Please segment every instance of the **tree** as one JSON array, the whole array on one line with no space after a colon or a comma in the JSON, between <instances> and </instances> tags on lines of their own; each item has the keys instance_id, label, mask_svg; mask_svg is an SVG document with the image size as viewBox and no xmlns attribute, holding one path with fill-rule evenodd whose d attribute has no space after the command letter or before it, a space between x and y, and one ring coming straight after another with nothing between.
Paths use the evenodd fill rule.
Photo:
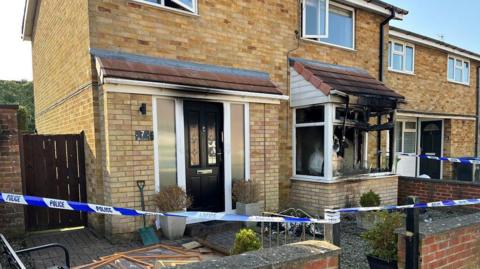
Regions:
<instances>
[{"instance_id":1,"label":"tree","mask_svg":"<svg viewBox=\"0 0 480 269\"><path fill-rule=\"evenodd\" d=\"M18 112L19 116L19 129L23 131L33 132L35 130L34 115L33 83L29 81L4 81L0 80L0 104L17 104L21 107Z\"/></svg>"}]
</instances>

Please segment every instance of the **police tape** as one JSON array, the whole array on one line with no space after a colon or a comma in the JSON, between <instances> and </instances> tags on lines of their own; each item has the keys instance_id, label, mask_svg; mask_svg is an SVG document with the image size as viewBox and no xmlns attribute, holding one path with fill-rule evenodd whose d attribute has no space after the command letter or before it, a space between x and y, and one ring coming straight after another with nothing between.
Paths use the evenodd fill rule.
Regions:
<instances>
[{"instance_id":1,"label":"police tape","mask_svg":"<svg viewBox=\"0 0 480 269\"><path fill-rule=\"evenodd\" d=\"M165 213L154 212L137 210L133 209L109 206L78 202L32 196L4 193L0 193L0 203L8 203L48 208L109 215L128 216L141 216L145 215L182 217L199 220L213 220L243 222L264 222L287 223L302 223L331 224L340 223L340 213L351 213L386 210L390 211L417 208L424 208L445 207L475 205L480 205L480 199L447 200L435 202L414 204L397 206L393 205L389 206L367 207L344 208L340 209L326 209L324 219L308 218L304 218L289 216L281 216L277 217L267 216L248 216L235 214L225 213L204 212L188 211Z\"/></svg>"},{"instance_id":2,"label":"police tape","mask_svg":"<svg viewBox=\"0 0 480 269\"><path fill-rule=\"evenodd\" d=\"M464 157L457 158L447 157L440 157L422 154L418 155L413 153L400 153L397 155L426 159L442 161L446 161L455 163L474 164L480 164L480 158L468 157L470 158Z\"/></svg>"},{"instance_id":3,"label":"police tape","mask_svg":"<svg viewBox=\"0 0 480 269\"><path fill-rule=\"evenodd\" d=\"M8 203L56 209L93 213L109 215L128 216L140 216L145 215L183 217L192 219L203 220L217 220L226 221L249 222L264 222L287 223L314 223L319 224L338 223L340 218L338 213L326 213L325 219L304 218L284 216L280 217L260 216L248 216L225 213L203 212L179 212L163 213L137 210L133 209L109 206L94 204L63 200L6 193L0 193L0 203Z\"/></svg>"},{"instance_id":4,"label":"police tape","mask_svg":"<svg viewBox=\"0 0 480 269\"><path fill-rule=\"evenodd\" d=\"M480 205L480 199L464 199L462 200L446 200L434 202L424 203L419 203L407 205L395 206L389 206L367 207L347 208L332 210L330 210L331 212L346 213L367 212L368 211L393 210L398 210L416 208L423 208L446 207L459 206L476 205Z\"/></svg>"}]
</instances>

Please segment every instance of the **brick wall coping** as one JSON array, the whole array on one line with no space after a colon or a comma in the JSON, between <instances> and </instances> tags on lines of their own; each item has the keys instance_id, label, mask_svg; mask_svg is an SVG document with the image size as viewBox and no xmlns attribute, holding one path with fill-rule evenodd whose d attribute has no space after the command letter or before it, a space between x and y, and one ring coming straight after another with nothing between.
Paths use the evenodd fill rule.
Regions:
<instances>
[{"instance_id":1,"label":"brick wall coping","mask_svg":"<svg viewBox=\"0 0 480 269\"><path fill-rule=\"evenodd\" d=\"M319 241L312 240L256 251L250 252L239 255L225 257L217 260L212 260L174 267L167 267L170 268L200 269L221 268L259 268L276 268L281 265L299 263L312 261L340 255L341 251L338 247L324 241Z\"/></svg>"},{"instance_id":2,"label":"brick wall coping","mask_svg":"<svg viewBox=\"0 0 480 269\"><path fill-rule=\"evenodd\" d=\"M419 232L421 237L423 237L434 234L438 234L454 230L476 225L480 226L480 213L471 214L457 217L449 218L431 222L432 223L427 223L421 222L419 228ZM399 234L405 235L405 228L401 228L395 231Z\"/></svg>"},{"instance_id":3,"label":"brick wall coping","mask_svg":"<svg viewBox=\"0 0 480 269\"><path fill-rule=\"evenodd\" d=\"M15 104L0 104L0 109L18 109L19 107L19 105Z\"/></svg>"},{"instance_id":4,"label":"brick wall coping","mask_svg":"<svg viewBox=\"0 0 480 269\"><path fill-rule=\"evenodd\" d=\"M389 173L387 174L365 174L361 175L353 176L338 177L333 180L325 180L321 179L317 180L311 179L305 179L301 178L291 177L291 180L299 181L303 182L307 182L323 184L333 184L345 182L351 182L369 180L382 180L388 178L398 177L398 176L394 174Z\"/></svg>"},{"instance_id":5,"label":"brick wall coping","mask_svg":"<svg viewBox=\"0 0 480 269\"><path fill-rule=\"evenodd\" d=\"M452 180L445 180L420 178L412 177L399 177L400 180L405 180L413 182L427 182L439 184L448 184L467 185L480 186L480 182L471 182Z\"/></svg>"}]
</instances>

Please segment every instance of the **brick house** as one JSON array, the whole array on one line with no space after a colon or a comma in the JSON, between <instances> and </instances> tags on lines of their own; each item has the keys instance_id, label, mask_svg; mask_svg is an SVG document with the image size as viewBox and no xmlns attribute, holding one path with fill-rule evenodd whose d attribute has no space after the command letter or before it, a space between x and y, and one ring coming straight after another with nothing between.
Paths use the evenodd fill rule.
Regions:
<instances>
[{"instance_id":1,"label":"brick house","mask_svg":"<svg viewBox=\"0 0 480 269\"><path fill-rule=\"evenodd\" d=\"M444 153L472 155L475 137L458 133L458 128L475 128L475 76L470 77L469 86L447 82L447 55L465 57L472 75L478 63L473 53L445 44L441 44L395 29L388 34L389 19L402 19L408 12L378 0L233 1L223 0L135 0L45 1L27 0L22 38L32 41L35 90L36 124L39 133L86 133L87 199L93 203L139 208L140 200L136 185L137 180L146 180L147 209L156 210L151 197L163 186L178 184L194 197L193 209L231 213L234 209L231 192L232 181L249 179L260 182L264 210L277 210L292 204L319 215L326 207L340 207L357 202L360 194L371 189L379 193L386 204L397 203L397 178L392 172L396 148L406 151L394 143L407 144L403 131L396 130L407 120L444 116ZM131 233L142 225L139 219L117 217L89 216L89 225L111 238ZM397 66L398 56L389 61L390 43L397 39L415 47L415 75L389 71ZM435 88L435 99L430 101L431 94L416 91L416 85ZM456 103L464 103L465 96L469 97L468 106L456 107ZM458 89L461 93L451 93L444 87ZM402 140L395 139L395 132L402 133ZM469 146L459 145L468 138ZM430 72L442 77L430 78Z\"/></svg>"}]
</instances>

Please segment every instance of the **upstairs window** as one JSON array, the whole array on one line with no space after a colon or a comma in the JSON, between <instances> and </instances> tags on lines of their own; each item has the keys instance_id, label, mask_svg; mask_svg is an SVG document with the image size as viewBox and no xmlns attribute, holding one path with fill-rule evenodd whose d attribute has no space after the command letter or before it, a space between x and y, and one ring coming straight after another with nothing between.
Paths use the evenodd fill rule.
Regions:
<instances>
[{"instance_id":1,"label":"upstairs window","mask_svg":"<svg viewBox=\"0 0 480 269\"><path fill-rule=\"evenodd\" d=\"M303 36L307 38L319 38L328 36L328 29L327 25L328 21L328 14L329 0L303 0Z\"/></svg>"},{"instance_id":2,"label":"upstairs window","mask_svg":"<svg viewBox=\"0 0 480 269\"><path fill-rule=\"evenodd\" d=\"M455 56L449 56L448 59L448 70L447 74L448 78L449 81L464 84L469 84L470 74L470 65L469 61L454 57Z\"/></svg>"},{"instance_id":3,"label":"upstairs window","mask_svg":"<svg viewBox=\"0 0 480 269\"><path fill-rule=\"evenodd\" d=\"M166 7L194 13L196 13L197 5L197 0L136 0L139 2L143 2L152 3L157 5Z\"/></svg>"},{"instance_id":4,"label":"upstairs window","mask_svg":"<svg viewBox=\"0 0 480 269\"><path fill-rule=\"evenodd\" d=\"M327 0L304 0L303 9L303 37L311 39L336 46L352 49L354 48L354 15L355 17L354 9L343 5L331 2Z\"/></svg>"},{"instance_id":5,"label":"upstairs window","mask_svg":"<svg viewBox=\"0 0 480 269\"><path fill-rule=\"evenodd\" d=\"M389 70L396 71L400 72L414 74L414 46L409 44L404 43L395 41L390 41L388 49L388 58Z\"/></svg>"}]
</instances>

